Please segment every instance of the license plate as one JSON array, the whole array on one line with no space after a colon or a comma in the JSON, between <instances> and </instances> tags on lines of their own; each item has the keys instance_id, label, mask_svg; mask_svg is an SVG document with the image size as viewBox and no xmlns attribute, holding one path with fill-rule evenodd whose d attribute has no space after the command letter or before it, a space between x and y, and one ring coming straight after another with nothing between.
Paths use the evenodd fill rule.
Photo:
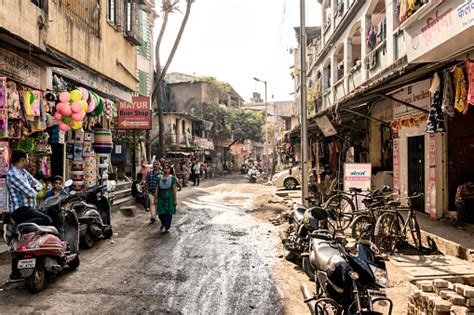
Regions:
<instances>
[{"instance_id":1,"label":"license plate","mask_svg":"<svg viewBox=\"0 0 474 315\"><path fill-rule=\"evenodd\" d=\"M370 297L375 298L385 298L386 296L386 292L381 290L372 290L368 289L367 292Z\"/></svg>"},{"instance_id":2,"label":"license plate","mask_svg":"<svg viewBox=\"0 0 474 315\"><path fill-rule=\"evenodd\" d=\"M34 268L36 263L36 259L34 258L30 259L28 259L20 260L18 262L18 269L29 269Z\"/></svg>"}]
</instances>

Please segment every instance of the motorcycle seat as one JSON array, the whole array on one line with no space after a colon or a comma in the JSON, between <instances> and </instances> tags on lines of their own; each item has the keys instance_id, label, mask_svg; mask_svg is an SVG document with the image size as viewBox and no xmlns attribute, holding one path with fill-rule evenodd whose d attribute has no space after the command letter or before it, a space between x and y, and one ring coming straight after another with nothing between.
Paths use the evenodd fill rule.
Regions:
<instances>
[{"instance_id":1,"label":"motorcycle seat","mask_svg":"<svg viewBox=\"0 0 474 315\"><path fill-rule=\"evenodd\" d=\"M37 231L37 232L42 233L47 233L52 234L58 236L60 236L60 234L56 227L52 226L48 226L30 225L26 224L24 225L19 227L20 234L21 233L29 233Z\"/></svg>"},{"instance_id":2,"label":"motorcycle seat","mask_svg":"<svg viewBox=\"0 0 474 315\"><path fill-rule=\"evenodd\" d=\"M341 254L339 250L330 245L334 242L321 239L313 239L314 252L316 253L315 260L316 260L316 264L319 270L326 270L328 264L332 257L336 256Z\"/></svg>"},{"instance_id":3,"label":"motorcycle seat","mask_svg":"<svg viewBox=\"0 0 474 315\"><path fill-rule=\"evenodd\" d=\"M299 207L294 210L294 219L298 222L302 222L304 218L304 213L305 215L306 209L304 208Z\"/></svg>"},{"instance_id":4,"label":"motorcycle seat","mask_svg":"<svg viewBox=\"0 0 474 315\"><path fill-rule=\"evenodd\" d=\"M40 232L52 234L58 236L60 236L60 234L56 227L52 226L39 226L38 231Z\"/></svg>"}]
</instances>

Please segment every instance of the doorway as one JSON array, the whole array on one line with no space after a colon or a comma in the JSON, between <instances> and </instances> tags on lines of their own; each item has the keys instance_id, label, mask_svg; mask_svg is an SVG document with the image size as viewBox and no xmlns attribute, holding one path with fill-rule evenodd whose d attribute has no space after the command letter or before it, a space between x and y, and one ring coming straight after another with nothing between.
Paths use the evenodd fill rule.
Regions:
<instances>
[{"instance_id":1,"label":"doorway","mask_svg":"<svg viewBox=\"0 0 474 315\"><path fill-rule=\"evenodd\" d=\"M416 193L425 193L425 143L424 136L416 136L414 137L409 137L408 140L408 196L411 196ZM419 211L424 212L425 208L424 206L425 202L425 198L421 197L413 200L412 205L414 209Z\"/></svg>"}]
</instances>

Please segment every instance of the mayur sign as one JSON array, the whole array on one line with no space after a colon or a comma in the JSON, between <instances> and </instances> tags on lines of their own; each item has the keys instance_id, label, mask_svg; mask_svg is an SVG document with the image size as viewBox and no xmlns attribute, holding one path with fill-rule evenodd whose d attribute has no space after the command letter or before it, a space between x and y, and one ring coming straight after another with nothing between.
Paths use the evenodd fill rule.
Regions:
<instances>
[{"instance_id":1,"label":"mayur sign","mask_svg":"<svg viewBox=\"0 0 474 315\"><path fill-rule=\"evenodd\" d=\"M151 129L151 121L150 98L148 97L134 97L132 104L124 101L118 101L118 129Z\"/></svg>"}]
</instances>

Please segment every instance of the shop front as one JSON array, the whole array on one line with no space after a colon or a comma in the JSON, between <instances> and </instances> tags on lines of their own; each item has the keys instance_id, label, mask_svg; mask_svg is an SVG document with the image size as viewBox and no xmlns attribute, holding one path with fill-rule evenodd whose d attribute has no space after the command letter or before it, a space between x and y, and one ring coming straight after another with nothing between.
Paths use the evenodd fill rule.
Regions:
<instances>
[{"instance_id":1,"label":"shop front","mask_svg":"<svg viewBox=\"0 0 474 315\"><path fill-rule=\"evenodd\" d=\"M407 54L409 63L427 62L433 64L434 74L430 82L429 112L427 116L427 123L420 127L427 132L424 143L425 159L424 178L428 185L425 195L427 199L426 203L432 218L437 218L457 212L466 219L473 221L474 205L474 164L472 160L474 152L474 127L472 123L474 115L474 61L474 4L469 1L454 0L441 2L431 1L425 5L401 26L406 31ZM400 152L405 148L412 150L400 141ZM404 174L400 170L400 179ZM405 134L401 127L400 134Z\"/></svg>"}]
</instances>

